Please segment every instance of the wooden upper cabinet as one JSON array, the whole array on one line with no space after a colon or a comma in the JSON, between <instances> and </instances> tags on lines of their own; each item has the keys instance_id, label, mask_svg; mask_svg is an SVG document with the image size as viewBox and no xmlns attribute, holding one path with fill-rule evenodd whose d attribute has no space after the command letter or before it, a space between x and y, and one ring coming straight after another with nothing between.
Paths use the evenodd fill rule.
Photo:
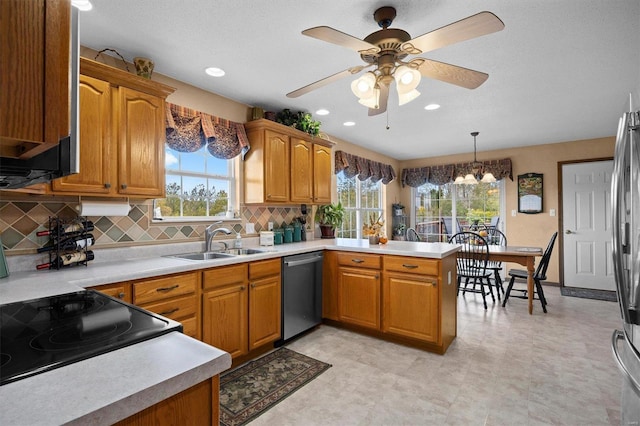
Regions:
<instances>
[{"instance_id":1,"label":"wooden upper cabinet","mask_svg":"<svg viewBox=\"0 0 640 426\"><path fill-rule=\"evenodd\" d=\"M118 193L124 195L139 195L151 197L163 197L165 190L164 154L165 131L164 118L164 100L135 90L122 87L119 91L118 107L119 131Z\"/></svg>"},{"instance_id":2,"label":"wooden upper cabinet","mask_svg":"<svg viewBox=\"0 0 640 426\"><path fill-rule=\"evenodd\" d=\"M115 154L112 155L112 116L111 109L112 105L110 84L102 80L81 75L79 79L79 108L81 112L79 122L79 139L82 145L80 152L80 173L53 180L52 187L54 191L76 192L106 194L110 193L110 187L115 178L112 172L115 165Z\"/></svg>"},{"instance_id":3,"label":"wooden upper cabinet","mask_svg":"<svg viewBox=\"0 0 640 426\"><path fill-rule=\"evenodd\" d=\"M244 196L246 204L273 203L329 203L331 199L331 142L312 136L298 130L264 119L244 123L251 147L244 160Z\"/></svg>"},{"instance_id":4,"label":"wooden upper cabinet","mask_svg":"<svg viewBox=\"0 0 640 426\"><path fill-rule=\"evenodd\" d=\"M0 78L0 150L1 156L26 159L45 151L58 144L59 140L70 134L70 31L71 9L70 0L1 0L0 5Z\"/></svg>"},{"instance_id":5,"label":"wooden upper cabinet","mask_svg":"<svg viewBox=\"0 0 640 426\"><path fill-rule=\"evenodd\" d=\"M289 198L289 179L287 171L287 164L289 164L289 140L288 136L268 130L265 130L265 168L264 181L265 201L276 202L286 202Z\"/></svg>"},{"instance_id":6,"label":"wooden upper cabinet","mask_svg":"<svg viewBox=\"0 0 640 426\"><path fill-rule=\"evenodd\" d=\"M79 117L80 141L80 173L54 180L51 185L53 193L112 197L133 196L144 198L164 197L165 185L164 152L165 148L164 100L174 89L170 87L86 58L80 58Z\"/></svg>"},{"instance_id":7,"label":"wooden upper cabinet","mask_svg":"<svg viewBox=\"0 0 640 426\"><path fill-rule=\"evenodd\" d=\"M313 201L317 204L326 204L331 203L331 191L332 185L331 180L332 170L331 163L332 157L331 148L316 144L313 144Z\"/></svg>"},{"instance_id":8,"label":"wooden upper cabinet","mask_svg":"<svg viewBox=\"0 0 640 426\"><path fill-rule=\"evenodd\" d=\"M291 201L303 203L311 203L313 200L313 144L300 139L295 139L291 141L291 165L290 169L291 187Z\"/></svg>"}]
</instances>

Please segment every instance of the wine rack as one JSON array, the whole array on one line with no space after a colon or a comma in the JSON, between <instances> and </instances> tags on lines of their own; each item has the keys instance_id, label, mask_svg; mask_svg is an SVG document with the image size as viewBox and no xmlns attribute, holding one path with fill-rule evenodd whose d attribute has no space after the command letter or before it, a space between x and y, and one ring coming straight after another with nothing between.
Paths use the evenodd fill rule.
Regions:
<instances>
[{"instance_id":1,"label":"wine rack","mask_svg":"<svg viewBox=\"0 0 640 426\"><path fill-rule=\"evenodd\" d=\"M93 229L93 223L89 221L84 217L80 217L69 219L64 219L57 217L49 217L48 226L48 231L41 232L36 235L41 235L45 234L49 236L49 241L40 251L47 251L49 256L49 262L37 266L37 269L54 269L58 270L63 267L83 265L87 266L88 261L93 260L93 252L87 249L91 244L93 237L89 232ZM70 240L76 244L76 248L69 248Z\"/></svg>"}]
</instances>

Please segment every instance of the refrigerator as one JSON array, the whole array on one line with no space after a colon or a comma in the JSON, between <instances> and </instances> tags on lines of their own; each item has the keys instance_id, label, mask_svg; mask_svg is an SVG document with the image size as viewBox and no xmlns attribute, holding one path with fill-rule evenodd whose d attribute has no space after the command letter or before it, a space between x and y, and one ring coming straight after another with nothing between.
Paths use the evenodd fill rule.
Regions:
<instances>
[{"instance_id":1,"label":"refrigerator","mask_svg":"<svg viewBox=\"0 0 640 426\"><path fill-rule=\"evenodd\" d=\"M614 331L612 338L612 347L615 359L624 377L621 398L621 425L640 425L640 111L634 111L625 113L620 120L616 140L611 196L612 206L612 252L617 294L622 320L622 329Z\"/></svg>"}]
</instances>

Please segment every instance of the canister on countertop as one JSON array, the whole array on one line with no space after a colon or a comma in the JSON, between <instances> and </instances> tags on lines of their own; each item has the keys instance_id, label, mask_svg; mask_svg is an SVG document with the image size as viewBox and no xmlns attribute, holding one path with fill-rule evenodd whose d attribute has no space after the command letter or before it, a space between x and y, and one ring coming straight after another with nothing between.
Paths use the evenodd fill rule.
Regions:
<instances>
[{"instance_id":1,"label":"canister on countertop","mask_svg":"<svg viewBox=\"0 0 640 426\"><path fill-rule=\"evenodd\" d=\"M277 228L273 230L274 234L274 244L277 245L283 244L284 230L281 228Z\"/></svg>"},{"instance_id":2,"label":"canister on countertop","mask_svg":"<svg viewBox=\"0 0 640 426\"><path fill-rule=\"evenodd\" d=\"M294 230L293 226L289 225L286 225L284 228L284 243L292 243L293 241L293 230Z\"/></svg>"},{"instance_id":3,"label":"canister on countertop","mask_svg":"<svg viewBox=\"0 0 640 426\"><path fill-rule=\"evenodd\" d=\"M302 241L301 232L302 232L301 228L301 224L298 222L294 222L293 225L293 242L298 242Z\"/></svg>"},{"instance_id":4,"label":"canister on countertop","mask_svg":"<svg viewBox=\"0 0 640 426\"><path fill-rule=\"evenodd\" d=\"M274 244L274 232L272 231L261 231L260 234L260 246L273 246Z\"/></svg>"}]
</instances>

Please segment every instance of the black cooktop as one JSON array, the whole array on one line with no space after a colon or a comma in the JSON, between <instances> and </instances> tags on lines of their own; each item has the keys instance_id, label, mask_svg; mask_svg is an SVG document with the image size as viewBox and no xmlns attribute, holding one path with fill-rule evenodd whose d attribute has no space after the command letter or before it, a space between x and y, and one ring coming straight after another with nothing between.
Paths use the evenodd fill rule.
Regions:
<instances>
[{"instance_id":1,"label":"black cooktop","mask_svg":"<svg viewBox=\"0 0 640 426\"><path fill-rule=\"evenodd\" d=\"M152 338L173 331L182 331L181 324L128 304L93 290L85 290L72 293L32 300L0 305L0 386L8 383Z\"/></svg>"}]
</instances>

